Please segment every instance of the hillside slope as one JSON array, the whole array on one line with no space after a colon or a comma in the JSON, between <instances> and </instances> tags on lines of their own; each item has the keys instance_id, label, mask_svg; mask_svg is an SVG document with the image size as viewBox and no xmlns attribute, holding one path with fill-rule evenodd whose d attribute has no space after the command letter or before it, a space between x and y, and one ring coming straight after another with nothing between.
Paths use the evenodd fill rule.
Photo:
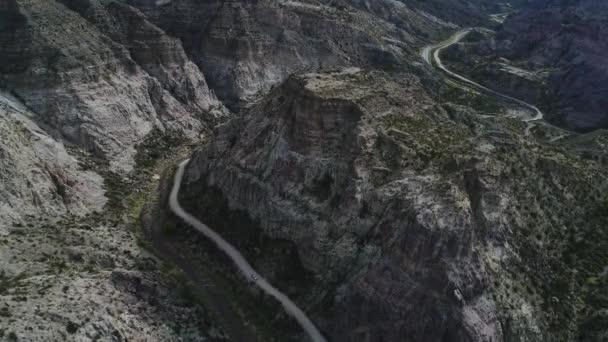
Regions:
<instances>
[{"instance_id":1,"label":"hillside slope","mask_svg":"<svg viewBox=\"0 0 608 342\"><path fill-rule=\"evenodd\" d=\"M191 155L181 199L187 209L237 245L263 274L298 303L332 341L489 341L601 341L607 337L607 249L606 148L608 141L605 130L550 142L549 127L540 125L527 137L523 121L501 115L509 111L493 98L464 89L427 65L417 53L422 46L442 40L460 27L484 24L487 11L506 11L510 6L483 0L342 0L330 1L308 0L6 0L0 4L0 339L31 341L135 340L158 341L221 341L249 335L260 341L302 341L302 332L276 305L239 278L220 252L163 209L173 165ZM494 50L514 53L528 43L540 48L538 68L555 67L573 77L576 86L592 69L600 82L561 91L582 96L580 113L601 105L602 79L594 48L586 49L596 24L560 25L557 41L571 59L566 66L554 65L544 39L529 41L517 35L517 17L503 27ZM158 231L154 241L145 240L141 225L151 218ZM585 13L601 8L584 1L579 10ZM589 124L584 114L568 122Z\"/></svg>"},{"instance_id":2,"label":"hillside slope","mask_svg":"<svg viewBox=\"0 0 608 342\"><path fill-rule=\"evenodd\" d=\"M270 279L288 288L291 279L304 271L282 269L281 264L300 265L311 274L294 295L333 341L421 340L478 341L543 341L600 340L606 336L605 294L607 254L605 178L606 152L598 152L603 163L583 158L577 151L525 138L518 119L486 118L463 106L436 106L413 75L394 80L384 73L348 69L336 73L293 76L250 109L244 117L222 126L212 142L195 153L187 171L183 201L191 212L219 229L251 258ZM286 243L297 252L284 255L279 263L270 251ZM258 233L270 240L260 245L250 243ZM597 136L606 144L606 133Z\"/></svg>"}]
</instances>

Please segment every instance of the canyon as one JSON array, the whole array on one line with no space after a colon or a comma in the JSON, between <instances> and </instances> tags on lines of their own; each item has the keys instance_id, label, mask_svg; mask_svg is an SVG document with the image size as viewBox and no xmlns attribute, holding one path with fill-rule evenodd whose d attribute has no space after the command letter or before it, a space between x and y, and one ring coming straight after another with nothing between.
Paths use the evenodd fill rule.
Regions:
<instances>
[{"instance_id":1,"label":"canyon","mask_svg":"<svg viewBox=\"0 0 608 342\"><path fill-rule=\"evenodd\" d=\"M9 341L304 341L309 337L276 300L253 285L267 281L291 299L328 341L602 341L608 338L608 244L607 149L603 34L608 8L597 1L563 2L547 0L505 3L486 0L342 0L328 1L306 0L6 0L0 3L0 338ZM213 229L246 258L256 273L243 277L221 250L177 215L169 200L172 187L181 185L178 201L189 216ZM446 68L489 89L477 88L436 68L436 61L420 57L425 46L433 46ZM523 106L507 96L538 106L545 117L530 126ZM471 33L437 52L437 44L465 28Z\"/></svg>"}]
</instances>

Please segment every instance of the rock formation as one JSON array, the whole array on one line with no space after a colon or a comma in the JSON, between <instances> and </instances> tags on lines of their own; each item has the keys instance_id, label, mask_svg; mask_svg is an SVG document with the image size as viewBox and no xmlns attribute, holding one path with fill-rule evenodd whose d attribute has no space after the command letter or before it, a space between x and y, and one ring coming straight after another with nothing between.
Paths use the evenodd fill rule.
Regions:
<instances>
[{"instance_id":1,"label":"rock formation","mask_svg":"<svg viewBox=\"0 0 608 342\"><path fill-rule=\"evenodd\" d=\"M522 131L511 126L517 120L484 120L467 109L437 106L412 75L394 80L381 73L348 69L336 73L293 76L254 106L241 118L220 127L213 142L196 153L187 172L184 201L204 222L224 221L225 233L244 245L230 230L260 230L271 239L291 241L298 252L289 263L300 264L317 279L303 287L300 300L332 340L344 341L411 340L495 341L504 340L557 340L565 335L574 338L606 336L599 305L587 296L602 287L583 286L589 276L606 283L603 265L606 236L601 227L606 220L602 188L606 185L605 166L554 146L523 140ZM233 212L244 211L250 218L249 226L229 218L238 216L213 217L213 201L205 198L219 193ZM587 252L571 245L568 239L585 241ZM587 300L585 314L572 322L581 312L574 303ZM600 328L600 335L586 329L588 323ZM260 256L256 262L262 267L269 262Z\"/></svg>"},{"instance_id":2,"label":"rock formation","mask_svg":"<svg viewBox=\"0 0 608 342\"><path fill-rule=\"evenodd\" d=\"M136 0L130 2L149 17L151 21L173 36L180 38L186 51L203 72L220 99L234 109L251 100L256 94L282 82L292 73L348 66L383 68L408 68L418 46L421 31L429 38L443 29L453 26L437 18L396 1L363 2L359 1L337 1L328 3L323 1L215 1L174 0L160 6L154 1Z\"/></svg>"},{"instance_id":3,"label":"rock formation","mask_svg":"<svg viewBox=\"0 0 608 342\"><path fill-rule=\"evenodd\" d=\"M608 134L604 130L552 140L557 129L541 125L526 137L525 122L501 115L504 105L485 95L469 91L432 70L418 55L421 46L439 41L460 26L488 25L487 11L510 11L510 6L483 0L341 0L329 1L309 0L7 0L0 2L0 339L27 341L139 340L162 341L254 340L295 342L304 338L297 326L271 301L239 278L220 253L164 209L173 164L192 156L180 198L189 211L221 233L251 259L259 271L299 304L331 341L601 341L607 339L607 244L608 201L605 195ZM567 127L583 130L605 126L602 109L602 4L583 1L559 7L534 2L509 20L494 39L487 35L448 50L452 67L468 70L479 60L479 77L495 78L493 86L546 102L559 96L550 119Z\"/></svg>"},{"instance_id":4,"label":"rock formation","mask_svg":"<svg viewBox=\"0 0 608 342\"><path fill-rule=\"evenodd\" d=\"M105 8L96 2L68 2L85 13L84 17L55 1L20 1L2 13L12 19L10 25L0 33L2 67L0 80L3 88L11 90L36 116L35 120L49 132L113 162L113 167L130 170L136 145L153 129L177 131L194 139L204 127L204 122L223 114L207 115L213 109L222 107L206 85L204 77L193 63L188 60L178 40L169 37L151 24L136 10L120 3L109 2Z\"/></svg>"}]
</instances>

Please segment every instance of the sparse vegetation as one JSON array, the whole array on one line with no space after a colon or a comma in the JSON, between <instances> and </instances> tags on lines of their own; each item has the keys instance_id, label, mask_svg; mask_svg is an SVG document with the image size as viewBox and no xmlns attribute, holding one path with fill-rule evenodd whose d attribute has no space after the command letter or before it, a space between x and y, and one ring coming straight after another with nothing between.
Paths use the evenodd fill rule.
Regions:
<instances>
[{"instance_id":1,"label":"sparse vegetation","mask_svg":"<svg viewBox=\"0 0 608 342\"><path fill-rule=\"evenodd\" d=\"M12 277L8 276L5 275L4 271L0 271L0 295L4 295L9 294L10 291L20 286L21 281L25 278L25 273L21 273L17 275Z\"/></svg>"},{"instance_id":2,"label":"sparse vegetation","mask_svg":"<svg viewBox=\"0 0 608 342\"><path fill-rule=\"evenodd\" d=\"M486 115L497 115L503 112L506 104L502 104L493 96L489 96L465 89L455 85L447 83L443 91L441 98L448 102L470 107Z\"/></svg>"},{"instance_id":3,"label":"sparse vegetation","mask_svg":"<svg viewBox=\"0 0 608 342\"><path fill-rule=\"evenodd\" d=\"M143 142L137 146L137 153L135 157L136 166L138 171L143 172L149 170L155 166L160 160L168 158L175 149L186 144L188 140L182 136L181 133L171 132L162 132L156 128L148 134Z\"/></svg>"},{"instance_id":4,"label":"sparse vegetation","mask_svg":"<svg viewBox=\"0 0 608 342\"><path fill-rule=\"evenodd\" d=\"M78 330L79 329L78 325L71 321L69 321L66 326L66 331L70 334L75 334Z\"/></svg>"}]
</instances>

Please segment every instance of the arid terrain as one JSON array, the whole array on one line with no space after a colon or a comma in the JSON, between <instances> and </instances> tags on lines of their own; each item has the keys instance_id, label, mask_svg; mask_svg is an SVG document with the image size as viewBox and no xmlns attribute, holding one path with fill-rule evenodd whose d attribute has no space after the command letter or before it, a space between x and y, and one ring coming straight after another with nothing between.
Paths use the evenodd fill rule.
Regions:
<instances>
[{"instance_id":1,"label":"arid terrain","mask_svg":"<svg viewBox=\"0 0 608 342\"><path fill-rule=\"evenodd\" d=\"M186 341L442 341L447 342L608 341L608 158L607 47L608 7L602 1L368 0L0 0L0 341Z\"/></svg>"}]
</instances>

